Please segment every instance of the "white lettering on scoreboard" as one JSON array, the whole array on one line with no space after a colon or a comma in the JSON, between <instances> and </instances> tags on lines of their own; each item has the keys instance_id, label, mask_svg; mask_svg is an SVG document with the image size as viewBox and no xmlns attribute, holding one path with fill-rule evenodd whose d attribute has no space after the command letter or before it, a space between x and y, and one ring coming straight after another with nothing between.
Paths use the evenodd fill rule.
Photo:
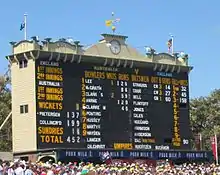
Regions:
<instances>
[{"instance_id":1,"label":"white lettering on scoreboard","mask_svg":"<svg viewBox=\"0 0 220 175\"><path fill-rule=\"evenodd\" d=\"M133 129L134 145L135 149L152 149L152 147L148 142L147 144L147 139L144 138L149 138L153 137L151 131L150 124L149 122L147 113L149 105L149 101L148 100L144 94L146 94L146 92L148 88L148 84L146 83L139 83L136 82L132 83L132 91L133 107L132 111L133 115Z\"/></svg>"},{"instance_id":2,"label":"white lettering on scoreboard","mask_svg":"<svg viewBox=\"0 0 220 175\"><path fill-rule=\"evenodd\" d=\"M97 80L82 77L82 85L81 83L82 89L82 98L81 102L82 106L81 105L82 111L82 119L83 117L82 124L82 128L83 136L85 139L86 144L88 149L103 149L106 147L105 144L99 144L102 143L102 135L101 131L102 127L101 123L102 113L103 110L106 110L106 105L102 103L100 103L100 98L101 100L104 96L104 91L103 86L101 82Z\"/></svg>"}]
</instances>

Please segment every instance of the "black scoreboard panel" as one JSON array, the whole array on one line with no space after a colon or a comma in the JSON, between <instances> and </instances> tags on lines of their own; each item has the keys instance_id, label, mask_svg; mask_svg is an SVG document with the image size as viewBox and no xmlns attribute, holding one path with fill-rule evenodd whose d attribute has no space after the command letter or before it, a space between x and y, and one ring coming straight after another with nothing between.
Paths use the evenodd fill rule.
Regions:
<instances>
[{"instance_id":1,"label":"black scoreboard panel","mask_svg":"<svg viewBox=\"0 0 220 175\"><path fill-rule=\"evenodd\" d=\"M189 123L189 106L188 77L187 73L172 73L158 72L151 69L134 67L135 68L109 67L105 67L89 63L67 63L51 61L36 60L36 73L37 137L37 145L38 149L51 148L76 148L99 149L113 149L117 150L124 149L135 149L139 150L152 149L160 150L183 149L190 149L190 141L191 135Z\"/></svg>"}]
</instances>

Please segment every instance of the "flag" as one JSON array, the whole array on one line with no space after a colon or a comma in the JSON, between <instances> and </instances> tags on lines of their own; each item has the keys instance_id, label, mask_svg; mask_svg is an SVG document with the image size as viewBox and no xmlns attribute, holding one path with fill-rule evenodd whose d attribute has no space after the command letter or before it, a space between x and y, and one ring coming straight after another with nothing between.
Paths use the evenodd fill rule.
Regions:
<instances>
[{"instance_id":1,"label":"flag","mask_svg":"<svg viewBox=\"0 0 220 175\"><path fill-rule=\"evenodd\" d=\"M173 39L172 38L167 41L168 50L170 53L171 49L171 48L173 44Z\"/></svg>"},{"instance_id":2,"label":"flag","mask_svg":"<svg viewBox=\"0 0 220 175\"><path fill-rule=\"evenodd\" d=\"M22 23L21 23L20 27L20 31L22 31L25 27L25 22L24 22Z\"/></svg>"},{"instance_id":3,"label":"flag","mask_svg":"<svg viewBox=\"0 0 220 175\"><path fill-rule=\"evenodd\" d=\"M106 152L101 155L101 160L106 163L110 163L108 161L110 160L111 163L111 156L109 152L108 151Z\"/></svg>"},{"instance_id":4,"label":"flag","mask_svg":"<svg viewBox=\"0 0 220 175\"><path fill-rule=\"evenodd\" d=\"M217 150L217 139L216 135L212 137L211 138L211 143L213 155L215 160L217 161L218 157L217 153L218 155Z\"/></svg>"},{"instance_id":5,"label":"flag","mask_svg":"<svg viewBox=\"0 0 220 175\"><path fill-rule=\"evenodd\" d=\"M111 20L106 20L105 23L107 27L110 27L112 25L113 21Z\"/></svg>"},{"instance_id":6,"label":"flag","mask_svg":"<svg viewBox=\"0 0 220 175\"><path fill-rule=\"evenodd\" d=\"M107 160L111 158L111 157L108 151L102 154L102 160Z\"/></svg>"},{"instance_id":7,"label":"flag","mask_svg":"<svg viewBox=\"0 0 220 175\"><path fill-rule=\"evenodd\" d=\"M109 27L113 25L115 23L120 22L120 18L116 18L115 20L106 20L105 23L107 27Z\"/></svg>"}]
</instances>

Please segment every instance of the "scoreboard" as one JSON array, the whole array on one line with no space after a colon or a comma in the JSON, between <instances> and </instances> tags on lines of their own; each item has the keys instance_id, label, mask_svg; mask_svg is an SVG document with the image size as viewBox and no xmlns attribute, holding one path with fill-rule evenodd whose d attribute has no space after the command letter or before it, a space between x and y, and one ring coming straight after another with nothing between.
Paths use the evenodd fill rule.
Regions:
<instances>
[{"instance_id":1,"label":"scoreboard","mask_svg":"<svg viewBox=\"0 0 220 175\"><path fill-rule=\"evenodd\" d=\"M54 148L98 149L97 150L111 149L114 150L168 150L179 149L186 150L190 149L190 145L191 133L189 123L189 102L188 73L165 72L153 71L153 69L140 67L127 68L121 67L108 67L93 63L67 63L38 59L36 62L36 95L37 149Z\"/></svg>"}]
</instances>

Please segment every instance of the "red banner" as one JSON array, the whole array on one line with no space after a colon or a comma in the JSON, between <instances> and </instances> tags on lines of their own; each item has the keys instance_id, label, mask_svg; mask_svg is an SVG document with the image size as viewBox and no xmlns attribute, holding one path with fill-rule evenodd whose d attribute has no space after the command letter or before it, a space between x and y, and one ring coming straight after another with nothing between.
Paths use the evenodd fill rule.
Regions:
<instances>
[{"instance_id":1,"label":"red banner","mask_svg":"<svg viewBox=\"0 0 220 175\"><path fill-rule=\"evenodd\" d=\"M217 151L216 147L217 149L216 137L214 136L215 137L211 137L211 142L212 150L214 157L215 161L217 158Z\"/></svg>"}]
</instances>

